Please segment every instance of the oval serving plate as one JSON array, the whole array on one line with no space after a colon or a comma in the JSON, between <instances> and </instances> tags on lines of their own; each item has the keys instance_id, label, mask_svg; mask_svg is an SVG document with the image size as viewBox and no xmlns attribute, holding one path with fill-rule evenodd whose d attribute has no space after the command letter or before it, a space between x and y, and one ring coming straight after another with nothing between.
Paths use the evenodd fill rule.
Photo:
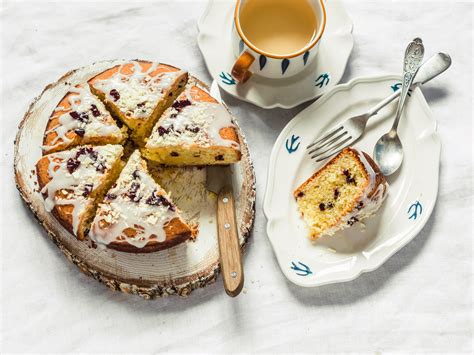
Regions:
<instances>
[{"instance_id":1,"label":"oval serving plate","mask_svg":"<svg viewBox=\"0 0 474 355\"><path fill-rule=\"evenodd\" d=\"M31 104L20 125L16 139L14 164L16 183L22 197L52 240L72 263L80 268L84 273L105 284L112 289L139 295L147 299L172 294L187 295L196 288L205 286L215 281L219 270L219 254L217 240L216 215L214 208L205 207L200 211L199 224L199 234L195 242L187 242L166 250L147 254L137 254L114 251L110 249L90 248L88 240L79 241L61 226L57 220L45 210L42 197L38 191L35 170L35 164L42 154L41 149L43 134L50 114L72 85L84 82L106 69L125 61L115 60L96 63L67 73L55 83L48 85L40 96ZM252 227L255 213L255 175L245 138L238 128L242 146L242 160L233 166L233 186L236 199L236 214L239 227L240 241L242 248L247 241Z\"/></svg>"},{"instance_id":2,"label":"oval serving plate","mask_svg":"<svg viewBox=\"0 0 474 355\"><path fill-rule=\"evenodd\" d=\"M405 158L401 169L387 179L390 186L389 195L376 216L365 221L365 226L358 224L331 237L323 237L312 243L308 237L309 231L299 214L293 195L295 189L323 164L310 160L305 147L324 131L344 119L364 112L375 104L401 87L399 76L381 76L377 77L355 79L346 84L338 85L295 117L282 131L273 148L270 160L264 204L264 212L267 218L267 233L283 273L291 281L299 286L310 287L353 280L362 273L374 270L414 238L426 223L435 205L438 188L440 153L440 141L436 131L436 123L420 89L411 92L399 128L399 132L404 148ZM397 105L395 101L370 120L365 134L354 146L372 154L374 145L378 138L390 129Z\"/></svg>"}]
</instances>

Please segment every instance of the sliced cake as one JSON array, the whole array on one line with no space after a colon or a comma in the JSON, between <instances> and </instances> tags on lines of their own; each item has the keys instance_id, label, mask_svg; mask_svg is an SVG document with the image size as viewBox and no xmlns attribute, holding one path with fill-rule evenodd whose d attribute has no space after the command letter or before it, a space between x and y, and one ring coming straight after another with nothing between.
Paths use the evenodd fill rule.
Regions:
<instances>
[{"instance_id":1,"label":"sliced cake","mask_svg":"<svg viewBox=\"0 0 474 355\"><path fill-rule=\"evenodd\" d=\"M162 116L155 127L143 150L144 156L156 162L168 165L205 165L234 163L240 160L241 154L238 135L232 117L226 108L219 103L194 80L190 80L184 91L173 104Z\"/></svg>"},{"instance_id":2,"label":"sliced cake","mask_svg":"<svg viewBox=\"0 0 474 355\"><path fill-rule=\"evenodd\" d=\"M131 156L115 185L109 190L104 199L103 203L100 204L89 235L97 244L121 251L139 253L156 251L168 248L183 242L190 238L192 234L190 227L181 219L179 211L165 191L149 174L146 163L140 156L140 152L136 150Z\"/></svg>"},{"instance_id":3,"label":"sliced cake","mask_svg":"<svg viewBox=\"0 0 474 355\"><path fill-rule=\"evenodd\" d=\"M80 239L84 239L95 213L96 201L100 200L116 179L123 165L121 158L124 149L119 145L89 146L79 146L67 151L58 152L43 156L36 164L37 176L40 190L45 200L45 207L47 211L51 212L65 228Z\"/></svg>"},{"instance_id":4,"label":"sliced cake","mask_svg":"<svg viewBox=\"0 0 474 355\"><path fill-rule=\"evenodd\" d=\"M49 118L45 132L43 142L43 152L46 154L63 150L79 145L92 144L100 145L111 144L120 144L127 138L126 127L119 128L100 100L92 94L87 85L78 85L70 90L59 103Z\"/></svg>"},{"instance_id":5,"label":"sliced cake","mask_svg":"<svg viewBox=\"0 0 474 355\"><path fill-rule=\"evenodd\" d=\"M385 178L369 155L354 148L347 148L342 151L300 186L294 193L299 210L311 231L311 239L316 239L324 235L332 235L337 231L344 229L374 214L378 210L386 196L388 188Z\"/></svg>"},{"instance_id":6,"label":"sliced cake","mask_svg":"<svg viewBox=\"0 0 474 355\"><path fill-rule=\"evenodd\" d=\"M92 91L105 102L106 106L115 116L126 124L132 131L131 138L139 145L143 145L145 139L150 133L154 125L165 109L169 107L185 86L187 81L187 73L169 65L144 61L131 61L111 68L99 74L88 81Z\"/></svg>"}]
</instances>

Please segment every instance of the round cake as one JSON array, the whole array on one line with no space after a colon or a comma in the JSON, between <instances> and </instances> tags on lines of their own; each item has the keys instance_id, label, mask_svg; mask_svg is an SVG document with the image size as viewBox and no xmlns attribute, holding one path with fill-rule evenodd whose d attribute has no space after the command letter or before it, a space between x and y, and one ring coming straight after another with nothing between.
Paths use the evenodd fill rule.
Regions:
<instances>
[{"instance_id":1,"label":"round cake","mask_svg":"<svg viewBox=\"0 0 474 355\"><path fill-rule=\"evenodd\" d=\"M147 166L148 162L161 165L200 166L235 163L241 160L240 142L233 119L227 109L219 103L193 78L185 71L169 65L144 61L130 61L111 67L92 77L86 82L75 85L58 104L52 113L45 129L42 149L44 155L37 164L38 183L44 198L45 206L73 235L82 240L88 236L96 245L133 253L152 252L166 249L186 241L198 234L197 227L189 224L181 215L168 192L159 185L159 177L150 175Z\"/></svg>"}]
</instances>

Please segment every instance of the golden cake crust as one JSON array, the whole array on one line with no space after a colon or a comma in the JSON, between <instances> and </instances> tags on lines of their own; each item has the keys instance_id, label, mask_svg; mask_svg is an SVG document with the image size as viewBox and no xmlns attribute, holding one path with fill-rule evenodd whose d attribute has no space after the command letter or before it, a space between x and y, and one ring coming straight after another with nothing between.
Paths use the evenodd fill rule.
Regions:
<instances>
[{"instance_id":1,"label":"golden cake crust","mask_svg":"<svg viewBox=\"0 0 474 355\"><path fill-rule=\"evenodd\" d=\"M60 223L72 234L74 234L73 229L72 213L74 207L71 205L56 205L51 212ZM50 162L48 157L46 156L38 161L36 165L36 171L38 180L39 190L43 189L51 180L48 173L49 166ZM60 196L59 192L55 195Z\"/></svg>"},{"instance_id":2,"label":"golden cake crust","mask_svg":"<svg viewBox=\"0 0 474 355\"><path fill-rule=\"evenodd\" d=\"M125 241L117 241L107 244L109 248L124 252L137 253L149 253L167 249L182 243L191 238L192 232L188 225L183 222L180 218L174 218L164 226L166 236L166 240L162 242L158 242L153 240L149 241L144 247L140 248L134 246ZM136 231L132 228L123 232L130 238L135 235Z\"/></svg>"}]
</instances>

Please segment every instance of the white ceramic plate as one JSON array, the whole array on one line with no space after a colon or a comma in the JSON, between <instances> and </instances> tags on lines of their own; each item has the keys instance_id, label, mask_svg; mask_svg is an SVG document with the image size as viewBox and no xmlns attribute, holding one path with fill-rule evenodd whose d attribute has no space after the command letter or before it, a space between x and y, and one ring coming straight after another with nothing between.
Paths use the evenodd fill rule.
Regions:
<instances>
[{"instance_id":1,"label":"white ceramic plate","mask_svg":"<svg viewBox=\"0 0 474 355\"><path fill-rule=\"evenodd\" d=\"M390 186L388 197L376 216L366 221L366 228L357 225L331 237L323 237L313 243L307 238L309 231L300 216L292 192L317 169L322 165L311 160L306 153L306 146L325 130L336 123L354 115L362 113L400 87L400 76L383 76L378 77L354 79L347 84L337 86L295 117L283 130L274 145L270 161L264 205L264 212L268 220L267 232L282 271L289 280L298 285L308 287L352 280L363 272L371 271L377 268L415 237L428 220L436 201L438 186L440 151L440 141L436 131L436 123L421 91L417 88L409 98L400 123L399 132L404 148L405 157L401 170L387 179ZM389 130L393 120L396 107L395 101L370 120L365 135L354 145L371 154L378 138Z\"/></svg>"},{"instance_id":2,"label":"white ceramic plate","mask_svg":"<svg viewBox=\"0 0 474 355\"><path fill-rule=\"evenodd\" d=\"M338 83L344 72L348 59L353 47L352 22L338 0L325 1L328 19L325 32L321 41L317 56L312 64L307 67L305 71L291 78L274 80L255 76L245 84L237 86L230 73L235 60L231 46L231 31L233 23L233 13L236 1L229 1L209 0L207 7L198 23L199 34L198 43L210 74L223 90L238 98L264 108L291 108L319 96Z\"/></svg>"}]
</instances>

